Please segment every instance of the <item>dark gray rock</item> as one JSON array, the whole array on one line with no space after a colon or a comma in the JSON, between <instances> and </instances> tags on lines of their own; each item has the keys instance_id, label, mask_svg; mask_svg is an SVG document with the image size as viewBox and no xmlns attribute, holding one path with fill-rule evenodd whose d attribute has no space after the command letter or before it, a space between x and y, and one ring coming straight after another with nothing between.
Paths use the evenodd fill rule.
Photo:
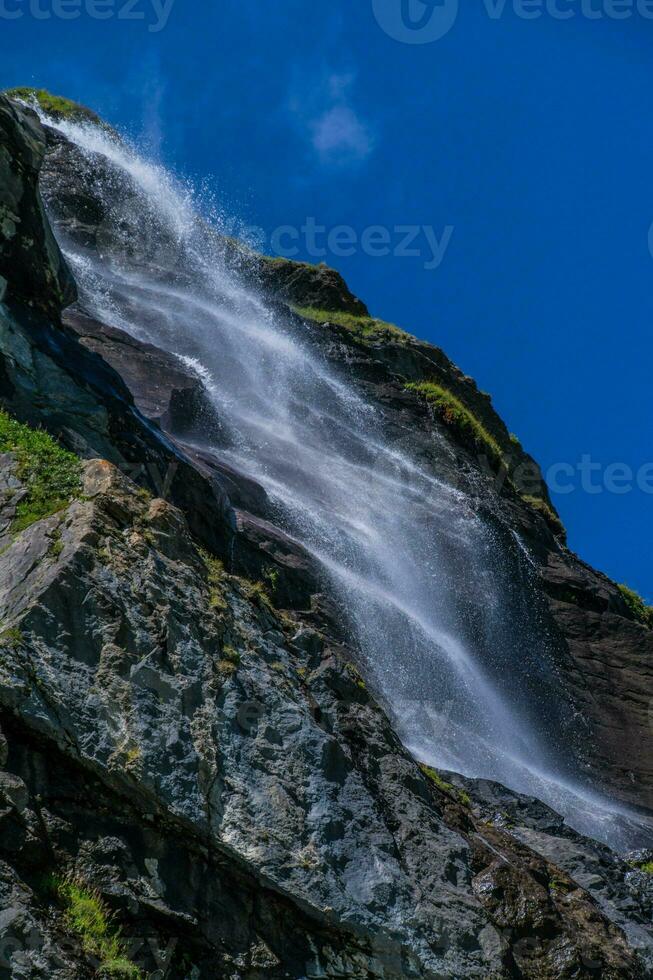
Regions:
<instances>
[{"instance_id":1,"label":"dark gray rock","mask_svg":"<svg viewBox=\"0 0 653 980\"><path fill-rule=\"evenodd\" d=\"M324 264L314 265L280 258L272 259L251 256L248 273L255 278L266 292L278 299L298 307L310 307L324 310L351 313L358 316L369 316L368 310L364 303L352 294L341 275Z\"/></svg>"},{"instance_id":2,"label":"dark gray rock","mask_svg":"<svg viewBox=\"0 0 653 980\"><path fill-rule=\"evenodd\" d=\"M63 323L72 329L86 348L101 356L120 376L129 390L137 407L145 417L178 436L191 435L194 430L201 430L204 437L219 429L211 409L201 380L173 356L149 344L139 342L123 331L100 323L76 308L63 314Z\"/></svg>"},{"instance_id":3,"label":"dark gray rock","mask_svg":"<svg viewBox=\"0 0 653 980\"><path fill-rule=\"evenodd\" d=\"M21 300L46 311L57 313L76 298L75 283L52 232L42 204L38 187L38 178L45 154L46 141L36 114L0 94L0 236L0 287L5 280L7 298Z\"/></svg>"},{"instance_id":4,"label":"dark gray rock","mask_svg":"<svg viewBox=\"0 0 653 980\"><path fill-rule=\"evenodd\" d=\"M343 647L278 615L253 583L219 572L198 553L181 512L162 500L146 498L108 462L86 463L82 498L64 511L25 530L0 557L0 618L8 631L0 646L0 723L7 737L8 755L0 788L6 811L0 854L29 883L36 865L60 874L71 869L102 891L134 935L153 935L159 950L178 940L173 977L192 964L198 977L238 977L247 964L271 977L508 977L517 958L522 977L592 976L582 963L589 950L608 977L637 977L637 967L621 937L585 893L575 891L572 904L558 902L552 888L555 870L500 830L477 823L471 813L430 783L398 741ZM47 946L37 944L36 954L47 958Z\"/></svg>"},{"instance_id":5,"label":"dark gray rock","mask_svg":"<svg viewBox=\"0 0 653 980\"><path fill-rule=\"evenodd\" d=\"M646 976L653 976L653 875L640 871L636 865L645 865L653 853L649 851L632 852L622 857L596 841L582 836L569 827L561 816L538 800L518 794L499 784L486 780L472 780L453 773L445 773L445 778L468 794L474 814L504 831L563 870L582 888L588 891L606 916L625 933L632 948L637 950Z\"/></svg>"}]
</instances>

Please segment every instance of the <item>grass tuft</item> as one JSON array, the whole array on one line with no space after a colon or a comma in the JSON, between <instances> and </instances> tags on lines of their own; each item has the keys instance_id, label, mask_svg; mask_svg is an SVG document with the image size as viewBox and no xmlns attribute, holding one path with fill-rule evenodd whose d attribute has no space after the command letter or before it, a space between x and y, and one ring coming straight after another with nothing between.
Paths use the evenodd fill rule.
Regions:
<instances>
[{"instance_id":1,"label":"grass tuft","mask_svg":"<svg viewBox=\"0 0 653 980\"><path fill-rule=\"evenodd\" d=\"M23 639L23 635L19 627L9 627L0 632L0 646L14 648L21 645Z\"/></svg>"},{"instance_id":2,"label":"grass tuft","mask_svg":"<svg viewBox=\"0 0 653 980\"><path fill-rule=\"evenodd\" d=\"M243 583L245 593L248 599L258 604L259 608L274 613L274 605L270 595L268 586L263 582L259 581L248 581Z\"/></svg>"},{"instance_id":3,"label":"grass tuft","mask_svg":"<svg viewBox=\"0 0 653 980\"><path fill-rule=\"evenodd\" d=\"M438 772L433 768L420 762L419 766L424 775L440 790L443 792L453 795L455 794L455 789L452 784L444 780Z\"/></svg>"},{"instance_id":4,"label":"grass tuft","mask_svg":"<svg viewBox=\"0 0 653 980\"><path fill-rule=\"evenodd\" d=\"M64 544L63 542L61 528L57 527L51 537L51 543L48 551L48 555L52 560L56 560L60 556L64 549Z\"/></svg>"},{"instance_id":5,"label":"grass tuft","mask_svg":"<svg viewBox=\"0 0 653 980\"><path fill-rule=\"evenodd\" d=\"M350 677L360 691L367 692L367 686L358 668L352 663L346 663L346 669Z\"/></svg>"},{"instance_id":6,"label":"grass tuft","mask_svg":"<svg viewBox=\"0 0 653 980\"><path fill-rule=\"evenodd\" d=\"M29 105L35 103L47 114L58 120L69 120L73 122L90 122L96 124L101 124L100 118L92 111L68 99L53 95L45 89L38 89L27 87L18 87L6 90L4 94L10 98L22 101Z\"/></svg>"},{"instance_id":7,"label":"grass tuft","mask_svg":"<svg viewBox=\"0 0 653 980\"><path fill-rule=\"evenodd\" d=\"M618 588L631 613L636 620L649 628L653 629L653 607L647 605L642 597L635 591L625 585L619 584Z\"/></svg>"},{"instance_id":8,"label":"grass tuft","mask_svg":"<svg viewBox=\"0 0 653 980\"><path fill-rule=\"evenodd\" d=\"M130 978L128 980L142 980L143 975L139 968L127 958L125 945L109 911L99 892L85 884L82 880L72 875L59 878L55 878L53 882L56 895L64 906L64 919L67 929L78 938L85 952L100 961L97 971L97 976Z\"/></svg>"},{"instance_id":9,"label":"grass tuft","mask_svg":"<svg viewBox=\"0 0 653 980\"><path fill-rule=\"evenodd\" d=\"M240 663L242 658L242 654L233 647L229 645L225 645L222 650L222 658L237 667Z\"/></svg>"},{"instance_id":10,"label":"grass tuft","mask_svg":"<svg viewBox=\"0 0 653 980\"><path fill-rule=\"evenodd\" d=\"M311 307L293 307L295 313L306 319L323 324L331 323L341 326L357 338L366 342L384 341L392 341L405 343L413 338L395 325L375 318L357 315L345 312L329 311Z\"/></svg>"},{"instance_id":11,"label":"grass tuft","mask_svg":"<svg viewBox=\"0 0 653 980\"><path fill-rule=\"evenodd\" d=\"M472 443L476 450L486 452L491 462L498 467L505 466L504 455L498 443L471 411L450 391L437 383L425 381L407 384L406 388L424 397L436 410L445 424L456 430L459 435L467 442Z\"/></svg>"},{"instance_id":12,"label":"grass tuft","mask_svg":"<svg viewBox=\"0 0 653 980\"><path fill-rule=\"evenodd\" d=\"M566 537L566 530L561 520L550 505L544 500L538 497L527 495L523 495L523 499L527 503L542 516L549 525L554 534L558 536Z\"/></svg>"},{"instance_id":13,"label":"grass tuft","mask_svg":"<svg viewBox=\"0 0 653 980\"><path fill-rule=\"evenodd\" d=\"M452 797L456 800L463 806L469 808L471 805L471 798L467 792L457 788L452 784L443 779L437 770L423 763L419 763L419 767L425 776L441 791Z\"/></svg>"},{"instance_id":14,"label":"grass tuft","mask_svg":"<svg viewBox=\"0 0 653 980\"><path fill-rule=\"evenodd\" d=\"M18 533L32 524L65 508L81 491L81 463L78 457L63 448L45 431L34 429L17 421L6 412L0 409L0 453L10 452L16 456L18 463L18 476L27 489L27 496L18 505L11 531Z\"/></svg>"},{"instance_id":15,"label":"grass tuft","mask_svg":"<svg viewBox=\"0 0 653 980\"><path fill-rule=\"evenodd\" d=\"M207 574L207 581L209 589L209 604L212 609L221 612L226 612L229 607L224 595L224 584L226 575L222 561L214 556L204 549L200 547L199 551L206 568Z\"/></svg>"}]
</instances>

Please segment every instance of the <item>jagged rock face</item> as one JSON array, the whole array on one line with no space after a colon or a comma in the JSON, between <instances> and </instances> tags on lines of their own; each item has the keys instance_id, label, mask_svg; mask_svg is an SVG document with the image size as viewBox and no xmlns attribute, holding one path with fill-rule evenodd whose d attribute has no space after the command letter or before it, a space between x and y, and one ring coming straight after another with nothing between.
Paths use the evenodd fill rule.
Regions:
<instances>
[{"instance_id":1,"label":"jagged rock face","mask_svg":"<svg viewBox=\"0 0 653 980\"><path fill-rule=\"evenodd\" d=\"M179 963L189 956L200 977L219 975L237 977L242 963L249 976L446 977L509 977L513 958L524 977L591 976L584 959L600 961L605 977L637 976L637 968L619 934L575 886L560 901L552 884L557 872L506 835L475 823L468 811L431 785L400 745L348 659L352 655L325 636L274 613L263 596L247 582L212 572L192 541L181 513L163 501L146 497L106 461L91 461L86 467L82 500L25 530L0 557L0 719L8 744L0 791L4 799L1 855L19 876L25 916L38 918L36 869L72 866L114 899L138 937L138 927L152 929L159 950L177 938ZM32 938L23 955L48 963L48 934L38 926L43 941ZM67 965L53 970L51 976L81 976ZM17 944L26 931L11 919ZM265 969L256 968L256 958L265 955Z\"/></svg>"},{"instance_id":2,"label":"jagged rock face","mask_svg":"<svg viewBox=\"0 0 653 980\"><path fill-rule=\"evenodd\" d=\"M369 314L364 303L353 295L340 275L334 270L324 265L313 266L282 259L261 261L253 270L263 287L281 300L299 307L312 307L324 310L333 310L365 316Z\"/></svg>"},{"instance_id":3,"label":"jagged rock face","mask_svg":"<svg viewBox=\"0 0 653 980\"><path fill-rule=\"evenodd\" d=\"M406 753L356 667L341 610L323 593L319 570L304 550L274 527L266 491L213 455L191 446L195 426L216 425L195 378L163 354L72 310L59 320L62 292L50 276L28 280L40 299L16 292L0 305L0 398L22 420L45 425L86 458L84 495L61 512L14 535L11 520L22 482L11 454L0 458L0 895L0 969L12 977L91 977L96 970L44 882L44 874L73 871L99 890L117 911L143 970L167 968L170 978L396 978L636 978L653 974L640 956L626 905L594 901L588 892L595 855L573 844L574 855L494 820L494 813L433 782ZM614 585L577 563L541 517L507 485L499 496L475 458L403 385L406 378L440 377L473 402L497 439L510 438L485 397L436 349L418 342L365 345L334 326L320 327L288 319L364 387L383 412L389 435L410 432L411 450L451 483L459 482L501 534L517 530L538 558L543 587L537 599L559 636L559 667L598 735L592 760L624 794L646 800L646 762L619 769L618 711L633 689L642 697L649 677L636 659L652 635L633 622ZM70 144L51 133L45 192L66 233L89 247L123 248L124 240L108 242L86 172L75 190ZM334 275L301 266L264 285L295 304L353 306ZM601 636L610 698L594 699L582 664ZM26 141L43 139L33 116L21 127L0 114L0 129ZM166 501L141 490L117 468L131 472L145 461L143 483ZM226 560L229 574L198 548L198 541ZM642 735L642 712L630 720L630 736ZM47 224L33 246L46 254ZM20 270L23 252L14 252L9 276ZM117 205L129 210L129 189L121 188ZM606 711L615 711L615 723L601 729ZM33 181L24 206L35 207ZM616 634L625 651L614 657Z\"/></svg>"},{"instance_id":4,"label":"jagged rock face","mask_svg":"<svg viewBox=\"0 0 653 980\"><path fill-rule=\"evenodd\" d=\"M598 777L615 789L622 800L653 811L653 631L632 619L619 592L607 578L568 553L563 555L549 554L541 570L542 586L548 597L553 615L568 644L572 659L568 682L579 708L591 723L595 741L592 764Z\"/></svg>"},{"instance_id":5,"label":"jagged rock face","mask_svg":"<svg viewBox=\"0 0 653 980\"><path fill-rule=\"evenodd\" d=\"M653 857L651 852L628 855L629 860L622 860L607 847L576 833L567 826L559 815L539 801L513 792L498 784L485 780L471 780L454 773L446 773L446 779L469 795L474 815L503 830L562 869L581 887L589 891L604 913L624 931L632 947L638 950L648 972L653 971L653 875L632 866L644 864ZM556 887L564 888L560 882Z\"/></svg>"},{"instance_id":6,"label":"jagged rock face","mask_svg":"<svg viewBox=\"0 0 653 980\"><path fill-rule=\"evenodd\" d=\"M76 299L75 284L54 237L44 211L37 184L45 153L46 140L35 112L22 108L0 95L0 185L3 189L0 204L0 299L5 289L8 297L25 300L48 311L56 312Z\"/></svg>"}]
</instances>

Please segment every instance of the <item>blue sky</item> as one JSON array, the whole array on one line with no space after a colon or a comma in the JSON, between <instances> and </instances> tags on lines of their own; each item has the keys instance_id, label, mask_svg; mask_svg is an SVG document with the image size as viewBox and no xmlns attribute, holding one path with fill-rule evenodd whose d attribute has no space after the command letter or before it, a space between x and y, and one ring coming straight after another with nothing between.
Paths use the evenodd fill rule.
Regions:
<instances>
[{"instance_id":1,"label":"blue sky","mask_svg":"<svg viewBox=\"0 0 653 980\"><path fill-rule=\"evenodd\" d=\"M653 548L652 495L636 485L653 490L651 425L650 396L653 261L648 244L653 215L652 64L653 20L608 0L584 0L585 17L579 0L559 0L537 19L523 19L517 1L478 0L455 13L455 0L405 0L413 27L401 18L401 0L278 1L265 5L219 0L209 3L157 0L51 0L0 0L0 85L33 84L84 102L140 141L165 164L204 187L244 226L259 226L269 247L275 228L314 225L327 229L314 243L328 252L318 255L302 231L278 240L339 268L373 313L439 345L492 396L498 411L544 468L591 459L593 493L583 488L576 472L573 492L553 496L569 530L570 544L584 559L653 599L649 554ZM619 494L605 489L606 478L621 489L628 481L615 463L631 468L633 489ZM418 230L407 255L397 254L407 225ZM556 19L551 9L573 12L570 19ZM607 15L618 8L631 15L621 20Z\"/></svg>"}]
</instances>

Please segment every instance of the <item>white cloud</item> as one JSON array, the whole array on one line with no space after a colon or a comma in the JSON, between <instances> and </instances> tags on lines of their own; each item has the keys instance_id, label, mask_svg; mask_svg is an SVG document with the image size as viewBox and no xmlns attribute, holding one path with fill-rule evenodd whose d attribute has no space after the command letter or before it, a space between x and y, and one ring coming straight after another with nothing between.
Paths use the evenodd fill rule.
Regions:
<instances>
[{"instance_id":1,"label":"white cloud","mask_svg":"<svg viewBox=\"0 0 653 980\"><path fill-rule=\"evenodd\" d=\"M323 164L341 166L357 164L365 160L374 148L375 142L372 130L353 105L351 90L355 80L352 74L327 74L321 86L312 88L291 100L290 107L293 115L309 138L311 146Z\"/></svg>"},{"instance_id":2,"label":"white cloud","mask_svg":"<svg viewBox=\"0 0 653 980\"><path fill-rule=\"evenodd\" d=\"M369 129L349 105L337 105L327 111L318 119L312 123L313 136L312 141L314 148L324 160L336 162L360 161L365 159L373 149L373 140Z\"/></svg>"}]
</instances>

